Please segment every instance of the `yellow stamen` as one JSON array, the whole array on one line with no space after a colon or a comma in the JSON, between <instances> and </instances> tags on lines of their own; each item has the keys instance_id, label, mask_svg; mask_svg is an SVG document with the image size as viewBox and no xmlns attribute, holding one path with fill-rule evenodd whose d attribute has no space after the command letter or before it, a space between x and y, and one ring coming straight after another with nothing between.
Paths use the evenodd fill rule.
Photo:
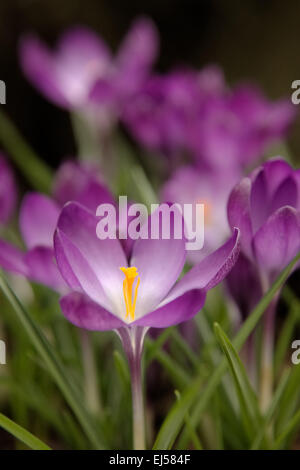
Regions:
<instances>
[{"instance_id":1,"label":"yellow stamen","mask_svg":"<svg viewBox=\"0 0 300 470\"><path fill-rule=\"evenodd\" d=\"M120 270L125 274L125 278L123 282L123 292L126 309L126 319L129 315L131 320L134 320L135 316L135 312L137 297L138 288L140 283L140 277L137 278L137 280L134 292L134 297L132 302L132 294L133 286L135 279L138 275L137 268L135 267L120 267Z\"/></svg>"}]
</instances>

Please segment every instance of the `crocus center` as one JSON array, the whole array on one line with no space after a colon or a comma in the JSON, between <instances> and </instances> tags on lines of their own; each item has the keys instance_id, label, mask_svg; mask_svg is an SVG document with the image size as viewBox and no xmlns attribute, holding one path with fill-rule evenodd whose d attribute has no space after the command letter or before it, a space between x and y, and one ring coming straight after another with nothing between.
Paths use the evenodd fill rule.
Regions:
<instances>
[{"instance_id":1,"label":"crocus center","mask_svg":"<svg viewBox=\"0 0 300 470\"><path fill-rule=\"evenodd\" d=\"M133 321L135 317L135 310L137 297L138 289L140 282L140 277L138 277L137 267L120 267L120 270L124 273L125 277L123 284L123 292L126 309L126 318L130 317L130 320ZM133 286L137 276L136 284L134 290L134 296L133 293Z\"/></svg>"}]
</instances>

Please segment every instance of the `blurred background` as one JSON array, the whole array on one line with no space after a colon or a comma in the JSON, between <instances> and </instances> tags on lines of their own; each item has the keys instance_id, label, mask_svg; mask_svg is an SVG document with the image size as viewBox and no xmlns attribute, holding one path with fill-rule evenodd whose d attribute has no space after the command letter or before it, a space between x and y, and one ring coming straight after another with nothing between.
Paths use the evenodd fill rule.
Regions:
<instances>
[{"instance_id":1,"label":"blurred background","mask_svg":"<svg viewBox=\"0 0 300 470\"><path fill-rule=\"evenodd\" d=\"M161 38L161 50L156 69L162 71L183 64L199 67L215 62L223 68L228 83L233 84L241 80L251 81L260 85L268 97L273 99L290 95L292 81L300 78L300 57L297 50L300 39L299 19L300 3L296 0L290 0L287 4L279 0L199 0L147 0L141 1L103 0L17 0L0 2L0 61L1 79L7 83L7 102L6 109L26 138L38 153L54 167L66 156L74 154L75 150L69 119L66 113L46 101L24 78L19 67L17 49L20 35L25 32L35 32L50 45L54 45L58 37L66 28L75 24L83 24L100 33L114 51L133 20L139 14L149 15L157 25ZM300 143L300 135L297 131L300 120L297 120L290 135L289 141L291 153L295 155Z\"/></svg>"}]
</instances>

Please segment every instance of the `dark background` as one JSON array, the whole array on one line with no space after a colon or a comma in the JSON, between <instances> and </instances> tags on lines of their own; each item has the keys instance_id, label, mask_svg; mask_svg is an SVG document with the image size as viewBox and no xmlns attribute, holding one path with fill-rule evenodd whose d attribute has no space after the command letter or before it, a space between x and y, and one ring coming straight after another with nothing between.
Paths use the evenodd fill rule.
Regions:
<instances>
[{"instance_id":1,"label":"dark background","mask_svg":"<svg viewBox=\"0 0 300 470\"><path fill-rule=\"evenodd\" d=\"M300 55L297 50L300 45L300 2L296 0L285 2L281 0L184 0L147 0L141 1L121 0L0 0L0 79L5 80L7 87L7 102L6 109L36 151L54 167L66 156L74 154L75 150L68 115L48 102L35 91L22 75L18 62L17 46L20 35L24 32L33 31L39 34L49 45L54 45L57 38L67 27L76 24L83 24L96 30L115 49L134 18L140 14L147 14L154 20L158 27L161 37L161 55L156 67L160 71L184 63L197 67L201 67L209 63L217 63L223 67L228 82L233 84L240 80L252 81L260 85L269 98L291 95L291 81L300 78ZM300 148L300 139L298 135L299 119L290 136L289 143L293 154L297 156Z\"/></svg>"}]
</instances>

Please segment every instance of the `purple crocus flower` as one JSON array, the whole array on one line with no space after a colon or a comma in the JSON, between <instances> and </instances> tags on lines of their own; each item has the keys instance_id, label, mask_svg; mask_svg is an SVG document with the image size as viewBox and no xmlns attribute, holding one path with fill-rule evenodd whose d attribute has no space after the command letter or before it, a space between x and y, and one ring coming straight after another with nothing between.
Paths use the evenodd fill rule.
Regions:
<instances>
[{"instance_id":1,"label":"purple crocus flower","mask_svg":"<svg viewBox=\"0 0 300 470\"><path fill-rule=\"evenodd\" d=\"M61 299L62 312L71 322L80 327L91 330L103 330L137 326L162 328L185 321L195 315L203 305L207 291L220 282L228 273L235 261L238 253L238 231L222 246L189 271L180 281L176 282L184 266L186 257L185 240L173 238L169 239L139 239L134 242L130 258L128 259L118 239L99 240L96 235L96 228L99 218L76 202L65 205L60 215L54 240L57 265L66 282L73 291Z\"/></svg>"},{"instance_id":2,"label":"purple crocus flower","mask_svg":"<svg viewBox=\"0 0 300 470\"><path fill-rule=\"evenodd\" d=\"M199 73L193 70L176 70L164 75L156 75L149 78L124 109L123 119L133 136L145 146L151 150L159 151L164 154L174 156L186 149L186 139L189 126L198 115L199 106L204 105L210 98L223 92L224 86L223 76L217 67L208 67Z\"/></svg>"},{"instance_id":3,"label":"purple crocus flower","mask_svg":"<svg viewBox=\"0 0 300 470\"><path fill-rule=\"evenodd\" d=\"M269 161L257 169L248 177L243 178L232 191L228 203L228 219L231 227L239 227L241 232L241 254L237 262L227 279L230 292L240 310L242 315L247 315L282 270L300 250L300 171L292 169L288 163L278 158ZM275 314L279 294L276 295L264 315L264 323L261 362L261 376L260 390L261 407L264 412L269 405L272 394L272 387L273 353L275 329ZM254 362L252 357L252 368Z\"/></svg>"},{"instance_id":4,"label":"purple crocus flower","mask_svg":"<svg viewBox=\"0 0 300 470\"><path fill-rule=\"evenodd\" d=\"M16 196L17 192L13 173L5 158L3 154L0 153L0 225L5 224L11 216L15 207L16 201Z\"/></svg>"},{"instance_id":5,"label":"purple crocus flower","mask_svg":"<svg viewBox=\"0 0 300 470\"><path fill-rule=\"evenodd\" d=\"M287 265L300 249L300 171L292 169L288 163L279 158L270 160L256 170L248 177L243 178L232 191L228 203L228 219L231 227L239 227L241 231L241 250L247 259L256 266L264 291L268 288L283 268Z\"/></svg>"},{"instance_id":6,"label":"purple crocus flower","mask_svg":"<svg viewBox=\"0 0 300 470\"><path fill-rule=\"evenodd\" d=\"M177 281L185 263L186 254L184 238L176 239L174 235L167 239L140 238L134 241L130 257L127 257L118 238L99 240L96 235L96 229L99 218L78 203L73 202L65 205L59 218L54 238L55 254L58 268L72 292L62 297L60 303L64 316L72 323L81 328L89 330L116 330L122 341L130 366L132 386L134 449L144 449L144 422L141 380L141 359L144 335L149 327L163 328L183 322L194 316L203 306L207 291L223 280L235 262L239 251L238 229L225 244L189 271L181 280ZM142 227L141 232L147 234ZM153 214L150 218L151 225Z\"/></svg>"},{"instance_id":7,"label":"purple crocus flower","mask_svg":"<svg viewBox=\"0 0 300 470\"><path fill-rule=\"evenodd\" d=\"M39 193L29 193L23 199L20 210L19 219L20 231L27 250L25 252L16 246L0 239L0 266L11 272L22 275L32 280L45 285L59 292L65 292L67 287L54 262L53 236L62 205L69 200L76 200L95 211L97 206L101 203L113 203L112 197L107 189L91 174L90 170L73 162L65 162L58 171L54 183L54 199Z\"/></svg>"},{"instance_id":8,"label":"purple crocus flower","mask_svg":"<svg viewBox=\"0 0 300 470\"><path fill-rule=\"evenodd\" d=\"M58 105L71 110L85 109L91 107L91 101L96 100L106 107L111 108L131 94L145 77L157 55L158 43L157 32L150 19L138 18L134 23L121 45L115 58L113 58L108 47L98 35L83 27L76 27L69 30L61 37L55 52L50 51L36 36L29 36L22 38L20 46L20 59L23 70L28 79L51 101Z\"/></svg>"},{"instance_id":9,"label":"purple crocus flower","mask_svg":"<svg viewBox=\"0 0 300 470\"><path fill-rule=\"evenodd\" d=\"M201 109L197 117L189 127L187 141L191 152L201 164L205 161L218 169L239 166L243 169L261 157L270 145L281 139L286 133L296 114L294 106L287 100L281 100L274 102L268 101L263 95L260 90L252 86L243 85L212 99L206 107Z\"/></svg>"},{"instance_id":10,"label":"purple crocus flower","mask_svg":"<svg viewBox=\"0 0 300 470\"><path fill-rule=\"evenodd\" d=\"M221 71L215 67L208 67L199 72L192 70L181 70L149 78L124 109L123 120L135 138L149 149L174 158L188 154L199 165L208 165L218 170L239 167L243 169L260 158L269 146L284 136L295 115L295 107L287 100L271 102L264 97L260 90L252 86L245 85L229 90L224 81Z\"/></svg>"}]
</instances>

